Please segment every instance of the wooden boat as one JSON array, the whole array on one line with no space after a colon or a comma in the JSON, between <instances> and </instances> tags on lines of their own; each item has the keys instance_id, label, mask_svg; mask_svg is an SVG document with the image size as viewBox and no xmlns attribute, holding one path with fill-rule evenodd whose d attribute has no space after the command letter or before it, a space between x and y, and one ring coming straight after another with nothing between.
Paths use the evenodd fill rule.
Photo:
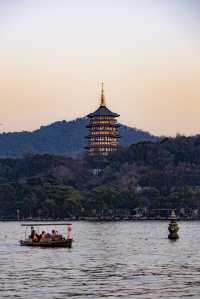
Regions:
<instances>
[{"instance_id":1,"label":"wooden boat","mask_svg":"<svg viewBox=\"0 0 200 299\"><path fill-rule=\"evenodd\" d=\"M43 247L58 248L58 247L61 248L63 247L70 248L72 247L72 239L54 240L47 240L35 241L27 239L28 240L21 240L20 243L23 246Z\"/></svg>"},{"instance_id":2,"label":"wooden boat","mask_svg":"<svg viewBox=\"0 0 200 299\"><path fill-rule=\"evenodd\" d=\"M26 246L52 248L71 248L73 240L71 236L71 224L67 223L31 223L27 224L21 224L21 226L25 226L26 227L25 232L25 236L24 240L20 240L20 245L22 246ZM58 225L62 225L62 226L66 225L67 227L67 236L59 235L55 237L52 237L49 233L50 237L46 239L39 239L41 240L35 239L33 239L29 236L27 239L27 228L30 227L32 228L30 229L34 229L35 226L53 226L53 227Z\"/></svg>"}]
</instances>

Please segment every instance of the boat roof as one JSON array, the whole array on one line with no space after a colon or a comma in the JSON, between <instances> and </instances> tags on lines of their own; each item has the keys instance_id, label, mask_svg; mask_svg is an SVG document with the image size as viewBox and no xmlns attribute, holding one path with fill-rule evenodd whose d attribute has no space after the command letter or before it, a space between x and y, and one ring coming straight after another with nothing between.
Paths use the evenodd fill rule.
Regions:
<instances>
[{"instance_id":1,"label":"boat roof","mask_svg":"<svg viewBox=\"0 0 200 299\"><path fill-rule=\"evenodd\" d=\"M52 225L54 226L63 225L61 226L68 225L73 225L70 223L27 223L29 224L25 223L22 223L21 226L25 226L29 227L34 226L32 227L37 226L49 226L47 225L52 226Z\"/></svg>"}]
</instances>

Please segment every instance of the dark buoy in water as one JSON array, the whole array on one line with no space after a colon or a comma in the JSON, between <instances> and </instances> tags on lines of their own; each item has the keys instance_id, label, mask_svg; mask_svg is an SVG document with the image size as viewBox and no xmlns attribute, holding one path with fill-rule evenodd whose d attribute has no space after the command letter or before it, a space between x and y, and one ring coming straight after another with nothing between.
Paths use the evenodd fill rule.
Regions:
<instances>
[{"instance_id":1,"label":"dark buoy in water","mask_svg":"<svg viewBox=\"0 0 200 299\"><path fill-rule=\"evenodd\" d=\"M168 228L169 232L168 239L175 240L177 240L179 237L178 233L179 229L176 219L177 219L176 216L175 212L173 209L171 214L170 221Z\"/></svg>"}]
</instances>

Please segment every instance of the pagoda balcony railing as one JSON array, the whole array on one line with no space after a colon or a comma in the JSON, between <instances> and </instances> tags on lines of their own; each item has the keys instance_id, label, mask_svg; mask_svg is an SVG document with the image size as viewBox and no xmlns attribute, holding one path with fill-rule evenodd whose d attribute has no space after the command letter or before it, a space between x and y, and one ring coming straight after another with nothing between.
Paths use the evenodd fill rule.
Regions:
<instances>
[{"instance_id":1,"label":"pagoda balcony railing","mask_svg":"<svg viewBox=\"0 0 200 299\"><path fill-rule=\"evenodd\" d=\"M93 146L99 146L106 145L111 146L109 145L113 146L112 145L114 146L119 143L115 141L113 142L108 142L104 141L100 142L98 141L96 142L89 142L87 143L91 146L95 145Z\"/></svg>"},{"instance_id":2,"label":"pagoda balcony railing","mask_svg":"<svg viewBox=\"0 0 200 299\"><path fill-rule=\"evenodd\" d=\"M98 148L93 147L93 148L86 146L85 149L90 151L93 152L91 151L97 152L110 151L110 152L118 149L120 147L116 146L118 147L111 147L113 148L109 147L110 148L106 147Z\"/></svg>"},{"instance_id":3,"label":"pagoda balcony railing","mask_svg":"<svg viewBox=\"0 0 200 299\"><path fill-rule=\"evenodd\" d=\"M111 149L89 149L90 154L98 154L107 155L112 152L117 150L119 148L115 148Z\"/></svg>"},{"instance_id":4,"label":"pagoda balcony railing","mask_svg":"<svg viewBox=\"0 0 200 299\"><path fill-rule=\"evenodd\" d=\"M113 127L118 128L121 126L118 124L109 124L111 123L104 124L106 123L99 124L101 123L95 124L91 123L86 126L87 128L96 127L106 127L104 126L109 127Z\"/></svg>"},{"instance_id":5,"label":"pagoda balcony railing","mask_svg":"<svg viewBox=\"0 0 200 299\"><path fill-rule=\"evenodd\" d=\"M119 146L118 142L117 144L113 145L109 144L105 144L99 145L100 144L96 145L91 145L89 144L84 148L88 149L97 148L95 149L100 148L118 148Z\"/></svg>"},{"instance_id":6,"label":"pagoda balcony railing","mask_svg":"<svg viewBox=\"0 0 200 299\"><path fill-rule=\"evenodd\" d=\"M100 142L98 143L105 142L112 142L110 143L114 142L118 142L118 139L116 138L109 139L105 139L93 138L94 139L90 138L89 138L88 142L92 143L93 142Z\"/></svg>"},{"instance_id":7,"label":"pagoda balcony railing","mask_svg":"<svg viewBox=\"0 0 200 299\"><path fill-rule=\"evenodd\" d=\"M114 133L118 133L118 130L116 129L107 129L95 130L91 130L91 129L87 132L90 132L87 134L109 134L110 132L110 134Z\"/></svg>"},{"instance_id":8,"label":"pagoda balcony railing","mask_svg":"<svg viewBox=\"0 0 200 299\"><path fill-rule=\"evenodd\" d=\"M106 120L102 119L99 120L95 119L90 119L90 123L96 124L101 123L111 123L112 124L117 123L117 120L115 119L110 119Z\"/></svg>"},{"instance_id":9,"label":"pagoda balcony railing","mask_svg":"<svg viewBox=\"0 0 200 299\"><path fill-rule=\"evenodd\" d=\"M89 129L91 131L116 131L117 130L117 126L90 126Z\"/></svg>"},{"instance_id":10,"label":"pagoda balcony railing","mask_svg":"<svg viewBox=\"0 0 200 299\"><path fill-rule=\"evenodd\" d=\"M110 138L114 139L112 138L117 138L117 139L121 137L120 135L116 134L113 135L112 133L111 135L105 134L106 135L101 134L97 135L99 134L92 134L84 137L87 139L89 139L93 138L97 139L103 137L101 138L106 137Z\"/></svg>"}]
</instances>

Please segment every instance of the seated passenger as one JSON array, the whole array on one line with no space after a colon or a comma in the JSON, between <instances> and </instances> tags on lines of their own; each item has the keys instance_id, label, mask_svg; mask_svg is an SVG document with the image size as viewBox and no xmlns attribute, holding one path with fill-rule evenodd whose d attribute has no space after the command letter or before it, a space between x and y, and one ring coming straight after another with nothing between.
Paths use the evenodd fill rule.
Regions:
<instances>
[{"instance_id":1,"label":"seated passenger","mask_svg":"<svg viewBox=\"0 0 200 299\"><path fill-rule=\"evenodd\" d=\"M33 238L31 239L35 242L39 241L38 238L37 234L34 234Z\"/></svg>"},{"instance_id":2,"label":"seated passenger","mask_svg":"<svg viewBox=\"0 0 200 299\"><path fill-rule=\"evenodd\" d=\"M52 232L51 236L52 240L55 240L57 236L56 231L54 230L52 230Z\"/></svg>"},{"instance_id":3,"label":"seated passenger","mask_svg":"<svg viewBox=\"0 0 200 299\"><path fill-rule=\"evenodd\" d=\"M50 233L46 233L45 235L46 239L50 239L51 238L51 234Z\"/></svg>"},{"instance_id":4,"label":"seated passenger","mask_svg":"<svg viewBox=\"0 0 200 299\"><path fill-rule=\"evenodd\" d=\"M40 240L45 240L45 238L46 232L44 231L42 231L42 234L40 236Z\"/></svg>"},{"instance_id":5,"label":"seated passenger","mask_svg":"<svg viewBox=\"0 0 200 299\"><path fill-rule=\"evenodd\" d=\"M36 233L37 241L40 241L40 235Z\"/></svg>"}]
</instances>

